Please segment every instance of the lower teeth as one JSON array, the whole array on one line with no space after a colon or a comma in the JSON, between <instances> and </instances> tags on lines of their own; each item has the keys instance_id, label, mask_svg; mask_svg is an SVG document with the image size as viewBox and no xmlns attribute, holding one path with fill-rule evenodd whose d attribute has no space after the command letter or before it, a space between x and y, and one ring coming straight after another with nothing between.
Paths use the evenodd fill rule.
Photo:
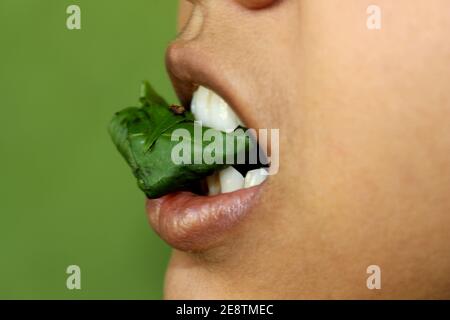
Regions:
<instances>
[{"instance_id":1,"label":"lower teeth","mask_svg":"<svg viewBox=\"0 0 450 320\"><path fill-rule=\"evenodd\" d=\"M221 193L221 188L220 181L219 172L216 172L212 175L207 177L206 180L208 188L208 195L213 196Z\"/></svg>"},{"instance_id":2,"label":"lower teeth","mask_svg":"<svg viewBox=\"0 0 450 320\"><path fill-rule=\"evenodd\" d=\"M208 187L208 194L212 196L222 193L227 193L239 190L244 188L248 188L259 185L264 182L267 178L267 170L264 168L260 168L251 170L246 173L245 178L238 170L231 166L227 168L217 172L210 176L206 179Z\"/></svg>"}]
</instances>

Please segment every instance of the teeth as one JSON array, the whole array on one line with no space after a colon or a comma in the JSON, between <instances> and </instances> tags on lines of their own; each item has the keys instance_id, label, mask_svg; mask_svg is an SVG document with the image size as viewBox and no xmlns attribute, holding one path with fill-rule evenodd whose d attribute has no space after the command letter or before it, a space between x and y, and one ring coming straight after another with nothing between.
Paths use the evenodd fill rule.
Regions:
<instances>
[{"instance_id":1,"label":"teeth","mask_svg":"<svg viewBox=\"0 0 450 320\"><path fill-rule=\"evenodd\" d=\"M220 177L218 172L216 172L212 175L207 177L208 193L210 196L216 195L221 193L221 190Z\"/></svg>"},{"instance_id":2,"label":"teeth","mask_svg":"<svg viewBox=\"0 0 450 320\"><path fill-rule=\"evenodd\" d=\"M243 188L244 186L244 178L240 172L235 169L231 166L219 172L220 180L221 192L223 193L232 192Z\"/></svg>"},{"instance_id":3,"label":"teeth","mask_svg":"<svg viewBox=\"0 0 450 320\"><path fill-rule=\"evenodd\" d=\"M226 193L235 191L240 189L253 187L258 185L264 182L267 178L267 173L266 169L261 168L253 170L247 172L245 179L239 171L230 166L230 167L215 173L207 178L207 182L209 190L209 195L216 195L222 193Z\"/></svg>"},{"instance_id":4,"label":"teeth","mask_svg":"<svg viewBox=\"0 0 450 320\"><path fill-rule=\"evenodd\" d=\"M244 183L244 188L248 188L259 185L267 179L267 173L266 169L260 168L258 169L252 170L247 172Z\"/></svg>"},{"instance_id":5,"label":"teeth","mask_svg":"<svg viewBox=\"0 0 450 320\"><path fill-rule=\"evenodd\" d=\"M195 119L202 122L202 125L218 130L226 132L233 132L242 122L226 102L222 98L212 91L204 87L200 86L196 91L193 96L191 104L191 110L194 115Z\"/></svg>"},{"instance_id":6,"label":"teeth","mask_svg":"<svg viewBox=\"0 0 450 320\"><path fill-rule=\"evenodd\" d=\"M232 132L239 126L243 126L242 122L227 103L218 95L212 91L202 86L200 86L196 91L193 96L191 104L191 110L196 120L202 122L202 125L225 132ZM211 196L219 194L231 192L245 188L249 188L260 184L265 181L267 177L266 170L262 168L249 171L244 179L241 173L231 166L215 173L206 179L209 190L208 192Z\"/></svg>"}]
</instances>

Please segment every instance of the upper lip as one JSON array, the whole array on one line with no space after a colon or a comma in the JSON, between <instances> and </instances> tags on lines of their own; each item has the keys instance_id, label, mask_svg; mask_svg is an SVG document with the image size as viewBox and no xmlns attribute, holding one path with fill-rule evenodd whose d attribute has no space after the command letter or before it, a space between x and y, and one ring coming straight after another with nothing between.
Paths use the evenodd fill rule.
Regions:
<instances>
[{"instance_id":1,"label":"upper lip","mask_svg":"<svg viewBox=\"0 0 450 320\"><path fill-rule=\"evenodd\" d=\"M189 109L191 100L194 92L198 86L203 86L213 91L223 98L245 124L250 128L256 128L250 116L244 106L246 103L235 88L236 80L225 68L220 68L221 64L218 58L200 47L197 43L191 41L177 40L169 45L166 52L166 67L176 93L182 105Z\"/></svg>"}]
</instances>

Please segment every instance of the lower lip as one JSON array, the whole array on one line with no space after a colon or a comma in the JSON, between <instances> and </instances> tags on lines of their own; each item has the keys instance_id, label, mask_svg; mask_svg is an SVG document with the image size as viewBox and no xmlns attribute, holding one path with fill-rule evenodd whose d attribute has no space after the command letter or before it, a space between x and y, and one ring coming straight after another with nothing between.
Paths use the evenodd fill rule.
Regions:
<instances>
[{"instance_id":1,"label":"lower lip","mask_svg":"<svg viewBox=\"0 0 450 320\"><path fill-rule=\"evenodd\" d=\"M202 251L219 245L224 239L228 231L238 224L251 210L257 200L263 184L258 186L213 196L201 196L188 192L178 192L161 197L157 199L148 199L146 207L150 223L156 232L170 245L175 248L185 251Z\"/></svg>"}]
</instances>

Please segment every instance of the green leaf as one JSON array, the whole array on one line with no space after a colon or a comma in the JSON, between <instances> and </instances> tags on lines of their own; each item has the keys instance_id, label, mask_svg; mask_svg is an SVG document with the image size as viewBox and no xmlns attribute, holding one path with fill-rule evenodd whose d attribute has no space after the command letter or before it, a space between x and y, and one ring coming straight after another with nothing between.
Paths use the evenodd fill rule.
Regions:
<instances>
[{"instance_id":1,"label":"green leaf","mask_svg":"<svg viewBox=\"0 0 450 320\"><path fill-rule=\"evenodd\" d=\"M155 91L148 81L142 81L141 85L140 100L142 106L159 105L163 106L167 106L167 104L165 100Z\"/></svg>"},{"instance_id":2,"label":"green leaf","mask_svg":"<svg viewBox=\"0 0 450 320\"><path fill-rule=\"evenodd\" d=\"M147 139L145 145L145 150L150 151L158 137L167 130L171 128L178 123L186 121L191 118L185 115L189 112L185 112L184 114L174 114L167 106L155 105L150 106L144 106L143 108L146 112L148 114L149 120L147 124L148 128L152 128L147 133Z\"/></svg>"},{"instance_id":3,"label":"green leaf","mask_svg":"<svg viewBox=\"0 0 450 320\"><path fill-rule=\"evenodd\" d=\"M127 108L115 114L109 125L109 133L114 143L119 151L131 168L134 175L137 179L139 186L149 198L156 198L171 192L188 188L194 183L218 170L227 167L226 160L231 157L235 160L244 152L248 152L253 146L251 138L243 133L225 133L205 127L201 127L201 136L195 135L196 129L193 116L189 111L175 112L165 103L156 103L158 96L153 91L150 95L146 95L146 102L141 108L133 107ZM218 150L214 149L214 155L221 160L213 163L206 163L203 158L203 152L212 142L201 139L206 130L213 130L214 136L221 137L222 141L228 140L234 144L232 149L225 142ZM190 152L190 160L200 159L200 163L192 164L177 164L172 161L172 150L176 147L185 146ZM173 134L176 129L181 129L188 133L188 138L177 141L172 141Z\"/></svg>"},{"instance_id":4,"label":"green leaf","mask_svg":"<svg viewBox=\"0 0 450 320\"><path fill-rule=\"evenodd\" d=\"M142 105L142 109L149 115L149 122L145 124L148 128L152 128L152 130L148 131L145 146L146 151L151 150L157 138L164 132L176 124L188 120L193 120L193 114L187 111L179 114L174 113L162 97L158 95L148 81L143 81L141 84L141 95L140 100Z\"/></svg>"}]
</instances>

